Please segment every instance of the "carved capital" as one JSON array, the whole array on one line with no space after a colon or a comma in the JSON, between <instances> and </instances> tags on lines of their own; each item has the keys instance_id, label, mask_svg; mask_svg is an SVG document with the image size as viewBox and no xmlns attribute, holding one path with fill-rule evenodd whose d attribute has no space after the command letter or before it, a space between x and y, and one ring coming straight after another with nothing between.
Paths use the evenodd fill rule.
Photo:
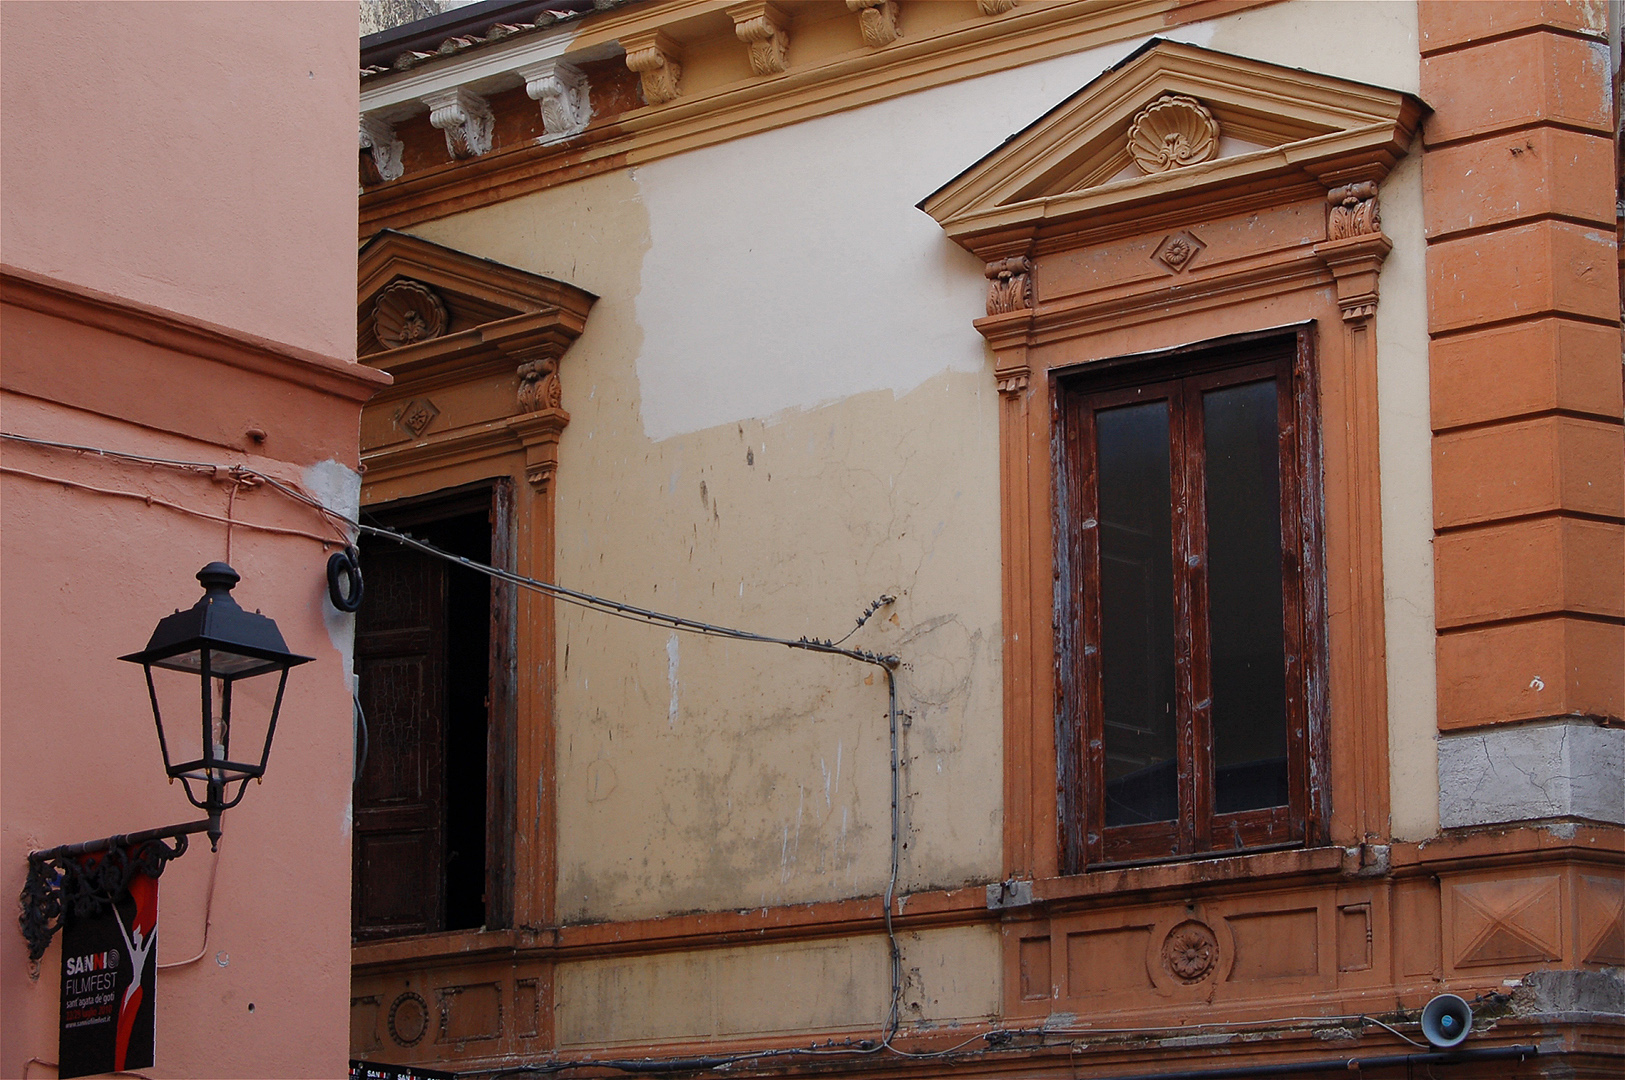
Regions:
<instances>
[{"instance_id":1,"label":"carved capital","mask_svg":"<svg viewBox=\"0 0 1625 1080\"><path fill-rule=\"evenodd\" d=\"M1166 94L1134 116L1128 131L1128 150L1139 169L1146 174L1165 172L1209 160L1217 153L1220 130L1217 121L1199 101L1189 96Z\"/></svg>"},{"instance_id":2,"label":"carved capital","mask_svg":"<svg viewBox=\"0 0 1625 1080\"><path fill-rule=\"evenodd\" d=\"M397 179L404 173L403 160L404 145L396 136L392 124L382 118L361 114L359 132L359 148L377 175L377 182Z\"/></svg>"},{"instance_id":3,"label":"carved capital","mask_svg":"<svg viewBox=\"0 0 1625 1080\"><path fill-rule=\"evenodd\" d=\"M1327 196L1329 206L1327 240L1340 240L1380 233L1381 225L1377 183L1368 181L1348 184L1332 189Z\"/></svg>"},{"instance_id":4,"label":"carved capital","mask_svg":"<svg viewBox=\"0 0 1625 1080\"><path fill-rule=\"evenodd\" d=\"M1016 5L1016 0L977 0L978 11L983 15L990 17L996 16L1012 10Z\"/></svg>"},{"instance_id":5,"label":"carved capital","mask_svg":"<svg viewBox=\"0 0 1625 1080\"><path fill-rule=\"evenodd\" d=\"M1334 276L1343 320L1351 322L1372 318L1375 313L1378 297L1378 278L1382 264L1393 243L1379 231L1345 239L1329 240L1315 246L1314 251L1326 264Z\"/></svg>"},{"instance_id":6,"label":"carved capital","mask_svg":"<svg viewBox=\"0 0 1625 1080\"><path fill-rule=\"evenodd\" d=\"M680 95L681 66L679 45L659 30L631 35L619 41L625 51L627 68L640 75L644 97L648 105L659 105L675 99Z\"/></svg>"},{"instance_id":7,"label":"carved capital","mask_svg":"<svg viewBox=\"0 0 1625 1080\"><path fill-rule=\"evenodd\" d=\"M526 456L526 479L541 493L547 492L557 468L559 439L570 418L568 413L558 407L514 417L508 421L508 429L523 446Z\"/></svg>"},{"instance_id":8,"label":"carved capital","mask_svg":"<svg viewBox=\"0 0 1625 1080\"><path fill-rule=\"evenodd\" d=\"M543 356L520 363L516 370L519 380L517 398L520 408L526 412L535 412L547 409L558 409L562 407L562 392L558 374L558 358L554 356Z\"/></svg>"},{"instance_id":9,"label":"carved capital","mask_svg":"<svg viewBox=\"0 0 1625 1080\"><path fill-rule=\"evenodd\" d=\"M539 103L546 139L560 139L579 134L586 127L591 115L588 84L580 70L561 60L554 59L519 67L516 72L525 80L527 95Z\"/></svg>"},{"instance_id":10,"label":"carved capital","mask_svg":"<svg viewBox=\"0 0 1625 1080\"><path fill-rule=\"evenodd\" d=\"M727 12L734 21L736 36L748 46L750 63L755 74L764 76L781 73L787 69L788 17L778 8L764 0L728 7Z\"/></svg>"},{"instance_id":11,"label":"carved capital","mask_svg":"<svg viewBox=\"0 0 1625 1080\"><path fill-rule=\"evenodd\" d=\"M989 281L989 289L987 303L987 315L994 315L1036 307L1032 278L1034 265L1031 259L1025 256L1016 256L987 263L985 274Z\"/></svg>"},{"instance_id":12,"label":"carved capital","mask_svg":"<svg viewBox=\"0 0 1625 1080\"><path fill-rule=\"evenodd\" d=\"M878 49L890 44L902 36L898 24L898 6L895 0L845 0L848 9L859 14L861 31L865 42L869 47Z\"/></svg>"},{"instance_id":13,"label":"carved capital","mask_svg":"<svg viewBox=\"0 0 1625 1080\"><path fill-rule=\"evenodd\" d=\"M425 96L421 99L430 109L430 124L444 132L449 153L454 160L464 160L482 155L491 149L494 129L494 117L488 103L478 95L461 87Z\"/></svg>"}]
</instances>

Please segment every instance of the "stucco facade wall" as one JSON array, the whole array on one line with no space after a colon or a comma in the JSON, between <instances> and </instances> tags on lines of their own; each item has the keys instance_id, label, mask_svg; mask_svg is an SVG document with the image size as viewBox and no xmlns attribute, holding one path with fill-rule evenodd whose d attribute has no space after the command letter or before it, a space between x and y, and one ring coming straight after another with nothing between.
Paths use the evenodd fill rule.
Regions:
<instances>
[{"instance_id":1,"label":"stucco facade wall","mask_svg":"<svg viewBox=\"0 0 1625 1080\"><path fill-rule=\"evenodd\" d=\"M354 114L358 106L354 51L358 19L356 5L341 2L148 4L43 2L6 5L0 47L6 197L0 258L4 263L335 357L353 357Z\"/></svg>"},{"instance_id":2,"label":"stucco facade wall","mask_svg":"<svg viewBox=\"0 0 1625 1080\"><path fill-rule=\"evenodd\" d=\"M839 638L872 597L899 597L851 643L901 655L907 838L904 887L947 887L999 878L1002 819L997 424L990 355L971 325L985 299L983 268L911 204L1140 44L1134 40L871 105L413 227L423 238L579 285L602 296L561 371L571 423L561 443L557 520L558 581L571 587L771 634ZM887 874L887 778L884 681L856 664L672 635L566 609L558 614L558 914L563 921L628 918L878 894ZM1403 836L1430 836L1436 824L1425 334L1420 289L1420 175L1404 163L1383 188L1384 211L1403 233L1384 271L1379 325L1385 548L1390 613L1389 686L1396 825ZM1169 35L1190 42L1415 92L1415 9L1396 3L1374 18L1362 5L1318 5L1312 25L1290 5L1193 25Z\"/></svg>"},{"instance_id":3,"label":"stucco facade wall","mask_svg":"<svg viewBox=\"0 0 1625 1080\"><path fill-rule=\"evenodd\" d=\"M3 152L4 367L0 371L0 424L7 433L162 458L246 466L305 489L345 514L357 507L359 407L384 377L353 363L354 5L42 4L3 6ZM291 673L267 773L226 816L218 856L200 835L160 879L156 1076L339 1076L345 1068L348 1030L352 619L330 608L323 570L333 532L315 511L261 486L232 493L227 473L165 468L9 441L0 445L0 709L3 713L0 891L13 898L23 889L28 851L193 820L202 816L166 781L141 668L115 658L144 647L158 619L202 595L194 574L208 561L227 558L242 576L235 598L275 619L291 650L316 659ZM58 1057L60 938L33 974L14 918L0 938L0 1076L50 1076ZM229 516L274 532L207 519Z\"/></svg>"}]
</instances>

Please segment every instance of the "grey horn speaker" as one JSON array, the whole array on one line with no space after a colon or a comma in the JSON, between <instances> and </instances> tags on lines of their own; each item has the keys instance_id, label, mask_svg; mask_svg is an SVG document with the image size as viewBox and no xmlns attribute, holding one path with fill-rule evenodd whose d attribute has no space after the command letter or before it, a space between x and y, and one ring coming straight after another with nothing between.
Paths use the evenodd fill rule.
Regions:
<instances>
[{"instance_id":1,"label":"grey horn speaker","mask_svg":"<svg viewBox=\"0 0 1625 1080\"><path fill-rule=\"evenodd\" d=\"M1473 1018L1470 1006L1464 999L1456 995L1447 993L1435 996L1426 1005L1421 1016L1421 1029L1424 1036L1431 1045L1440 1049L1454 1048L1463 1042L1470 1032Z\"/></svg>"}]
</instances>

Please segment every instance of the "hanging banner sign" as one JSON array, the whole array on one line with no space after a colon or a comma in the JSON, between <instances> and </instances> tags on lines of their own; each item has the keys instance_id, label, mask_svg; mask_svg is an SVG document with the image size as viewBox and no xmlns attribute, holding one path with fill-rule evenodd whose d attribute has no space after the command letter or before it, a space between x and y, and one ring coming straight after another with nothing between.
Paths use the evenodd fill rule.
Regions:
<instances>
[{"instance_id":1,"label":"hanging banner sign","mask_svg":"<svg viewBox=\"0 0 1625 1080\"><path fill-rule=\"evenodd\" d=\"M76 917L71 910L64 913L61 933L62 985L58 1077L67 1078L153 1067L155 1043L155 988L158 885L156 878L137 872L130 877L125 893L89 917Z\"/></svg>"},{"instance_id":2,"label":"hanging banner sign","mask_svg":"<svg viewBox=\"0 0 1625 1080\"><path fill-rule=\"evenodd\" d=\"M456 1074L407 1065L395 1065L357 1060L350 1060L349 1080L456 1080Z\"/></svg>"}]
</instances>

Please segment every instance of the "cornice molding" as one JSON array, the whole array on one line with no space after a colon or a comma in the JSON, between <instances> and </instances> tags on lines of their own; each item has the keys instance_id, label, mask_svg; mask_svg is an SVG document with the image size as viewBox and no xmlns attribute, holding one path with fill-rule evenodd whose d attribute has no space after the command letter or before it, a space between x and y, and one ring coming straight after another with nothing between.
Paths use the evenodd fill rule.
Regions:
<instances>
[{"instance_id":1,"label":"cornice molding","mask_svg":"<svg viewBox=\"0 0 1625 1080\"><path fill-rule=\"evenodd\" d=\"M835 54L810 53L770 78L755 74L696 92L689 90L662 105L600 115L582 132L565 140L500 148L479 158L426 168L369 188L361 197L360 235L432 219L510 198L612 168L638 164L939 85L1168 29L1204 16L1208 8L1178 0L1067 0L1052 4L1023 4L999 13L982 14L918 35L905 35L882 49L863 48ZM557 57L578 64L615 57L625 40L663 31L675 43L707 38L719 17L731 37L739 33L729 11L745 5L717 0L669 0L662 3L633 5L594 16L571 31L496 43L461 60L429 61L423 69L369 79L362 92L362 111L392 119L422 111L421 97L428 89L463 85L490 93L524 84L517 67ZM1275 0L1238 0L1233 8L1261 6Z\"/></svg>"},{"instance_id":2,"label":"cornice molding","mask_svg":"<svg viewBox=\"0 0 1625 1080\"><path fill-rule=\"evenodd\" d=\"M23 308L248 371L363 403L392 382L390 375L360 363L303 350L153 306L62 281L16 267L0 266L0 304Z\"/></svg>"}]
</instances>

